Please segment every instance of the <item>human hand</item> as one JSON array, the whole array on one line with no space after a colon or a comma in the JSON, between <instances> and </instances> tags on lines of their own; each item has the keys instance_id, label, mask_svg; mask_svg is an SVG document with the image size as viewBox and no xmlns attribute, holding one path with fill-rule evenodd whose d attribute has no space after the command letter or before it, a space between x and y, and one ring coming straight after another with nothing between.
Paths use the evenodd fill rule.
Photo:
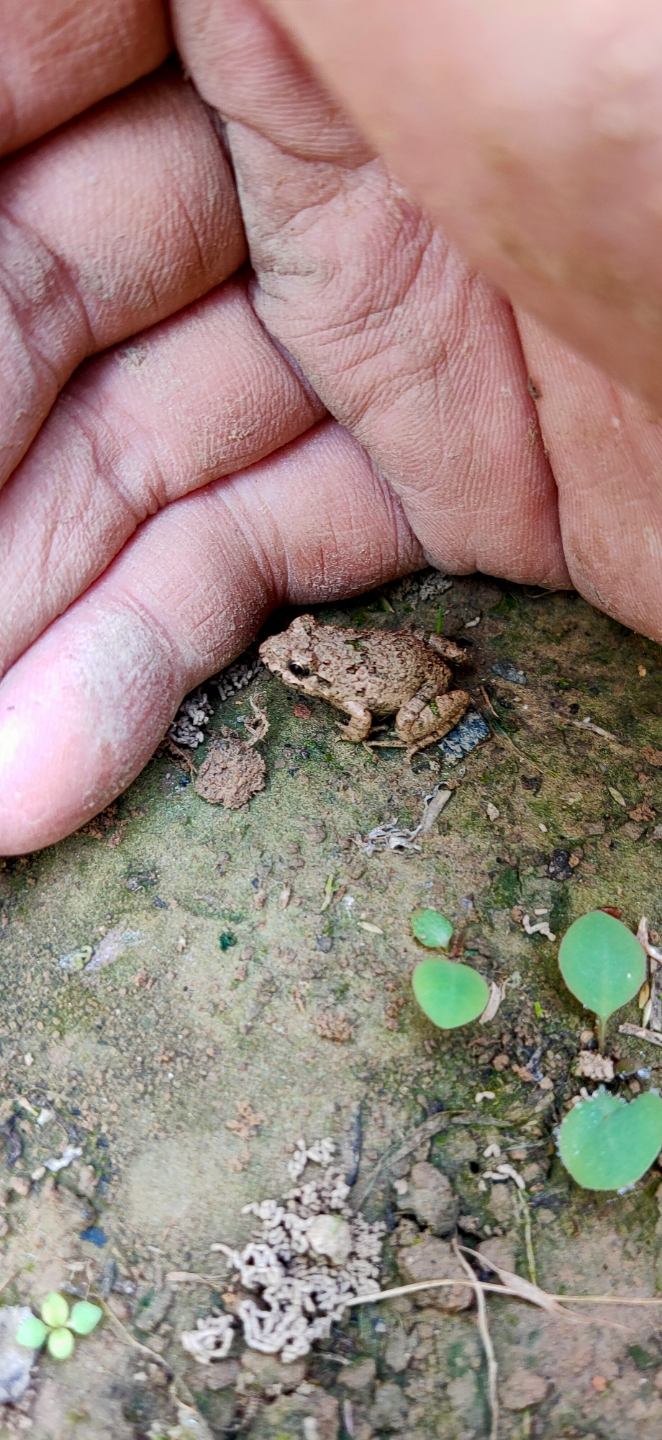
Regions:
<instances>
[{"instance_id":1,"label":"human hand","mask_svg":"<svg viewBox=\"0 0 662 1440\"><path fill-rule=\"evenodd\" d=\"M106 345L167 313L174 317L89 363L69 383L0 500L0 538L12 539L0 570L1 667L25 650L0 687L0 852L12 853L50 842L97 811L136 774L159 740L182 694L241 650L272 606L287 598L300 604L366 588L423 562L422 553L381 475L394 484L431 559L457 571L477 568L550 585L568 583L560 541L553 476L540 446L519 340L508 307L470 272L388 176L252 7L214 8L223 29L221 55L191 9L179 16L180 42L200 88L231 118L228 131L258 276L253 302L280 346L261 330L239 279L175 315L182 272L190 284L183 301L214 287L242 257L242 241L220 150L209 151L210 121L185 89L188 146L178 168L168 116L152 127L171 171L194 186L183 206L176 191L163 212L163 168L155 167L154 205L144 204L149 170L137 145L140 170L125 254L108 245L109 214L102 212L97 260L80 267L97 281L126 279L124 329L102 338ZM171 219L165 255L157 249L163 214L188 216L194 208L193 243L207 224L212 259L196 268ZM144 318L134 299L151 288L132 279L135 260L172 280L172 297ZM66 146L71 127L13 163L18 192L35 204L19 168L56 143L77 155L93 116L81 119L72 151ZM284 343L347 430L320 420L321 406L281 352ZM45 209L67 191L47 155ZM644 421L634 408L624 440L628 462ZM84 162L105 177L118 148L110 127L103 164ZM56 307L50 321L55 337L68 336L71 322ZM558 430L573 459L578 447L572 425ZM124 118L141 87L111 103ZM195 490L254 461L254 469ZM72 606L35 644L34 639L66 606ZM117 173L136 171L124 152ZM72 234L72 253L90 238ZM101 580L87 588L121 550ZM136 138L132 119L122 132Z\"/></svg>"},{"instance_id":2,"label":"human hand","mask_svg":"<svg viewBox=\"0 0 662 1440\"><path fill-rule=\"evenodd\" d=\"M262 0L291 33L362 130L429 213L441 223L483 273L596 364L651 402L656 415L662 414L662 180L662 12L654 0L605 0L588 5L569 0L546 6L520 0L342 0Z\"/></svg>"},{"instance_id":3,"label":"human hand","mask_svg":"<svg viewBox=\"0 0 662 1440\"><path fill-rule=\"evenodd\" d=\"M185 691L242 650L273 605L357 591L420 565L424 559L391 494L358 444L327 419L319 399L264 332L248 301L242 266L245 242L230 172L211 117L175 72L160 71L65 124L77 98L93 101L107 88L134 81L141 55L152 65L163 57L168 37L144 35L145 10L125 3L120 14L124 68L110 51L118 13L108 10L107 34L97 32L101 7L76 12L63 52L40 24L22 35L26 53L14 59L13 141L20 149L0 175L3 228L2 390L3 489L0 495L0 673L7 672L0 688L0 854L46 845L75 827L124 787L149 757ZM40 108L30 83L21 94L21 75L32 76L41 54ZM62 125L22 152L21 144L60 121ZM47 67L59 60L57 82Z\"/></svg>"},{"instance_id":4,"label":"human hand","mask_svg":"<svg viewBox=\"0 0 662 1440\"><path fill-rule=\"evenodd\" d=\"M332 413L362 441L402 500L407 515L432 562L455 570L474 569L550 585L574 584L587 599L624 623L661 641L662 425L646 404L575 353L517 306L514 312L463 262L351 130L347 118L312 81L311 72L254 0L177 0L175 18L180 47L203 95L229 118L228 135L257 282L252 299L266 326L293 354ZM285 18L387 151L400 163L403 175L435 208L434 177L457 164L450 121L442 148L428 78L435 63L474 67L476 90L495 59L502 67L475 106L498 124L488 105L497 87L530 83L502 51L514 38L493 43L492 26L521 13L515 0L478 10L450 0L383 5L264 0ZM539 34L543 89L527 89L532 114L519 105L520 146L533 146L520 193L500 197L518 225L529 206L562 207L547 237L552 248L572 236L576 213L552 168L535 171L536 100L550 105L559 64L577 37L577 10L527 8L516 59ZM623 311L615 331L605 311L594 311L594 344L603 359L636 380L628 355L650 356L646 328L627 331L632 312ZM586 182L586 216L598 227L603 195L613 193L613 216L617 216L623 178L617 153L602 165L600 196L587 184L588 162L577 135L577 183ZM561 270L544 303L579 335L590 296ZM477 207L458 197L449 218L475 248L468 226L481 236ZM658 242L641 251L639 277L654 295L659 257ZM623 23L623 62L646 7L635 6ZM472 139L471 116L457 95L457 130L466 150ZM589 28L620 12L614 0L584 18ZM622 212L619 239L634 265L635 239ZM439 34L434 15L454 16L455 30ZM506 274L527 297L525 270ZM490 228L487 221L481 258L489 265ZM558 43L545 54L546 26L552 28ZM461 49L469 31L480 38L481 45ZM580 84L579 55L570 79ZM592 54L588 39L582 55L588 67ZM558 130L566 117L559 100Z\"/></svg>"}]
</instances>

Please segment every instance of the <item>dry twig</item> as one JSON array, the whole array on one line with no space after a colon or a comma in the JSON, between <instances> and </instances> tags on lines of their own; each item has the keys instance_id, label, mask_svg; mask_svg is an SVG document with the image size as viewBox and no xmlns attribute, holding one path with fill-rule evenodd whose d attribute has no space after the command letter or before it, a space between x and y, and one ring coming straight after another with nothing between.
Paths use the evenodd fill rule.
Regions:
<instances>
[{"instance_id":1,"label":"dry twig","mask_svg":"<svg viewBox=\"0 0 662 1440\"><path fill-rule=\"evenodd\" d=\"M259 694L254 697L249 697L249 702L254 715L252 719L245 718L244 724L248 742L252 747L262 741L266 736L270 728L270 722L266 712L260 703L263 697Z\"/></svg>"},{"instance_id":2,"label":"dry twig","mask_svg":"<svg viewBox=\"0 0 662 1440\"><path fill-rule=\"evenodd\" d=\"M360 1208L365 1202L385 1167L405 1159L423 1143L448 1127L450 1120L449 1111L435 1113L413 1130L407 1138L398 1146L385 1152L364 1184L359 1186L352 1197L352 1205L355 1210Z\"/></svg>"},{"instance_id":3,"label":"dry twig","mask_svg":"<svg viewBox=\"0 0 662 1440\"><path fill-rule=\"evenodd\" d=\"M625 756L632 756L633 750L626 746L614 735L601 727L594 724L589 721L580 721L573 719L563 719L555 716L556 723L563 727L570 726L584 732L590 732L607 741L610 747Z\"/></svg>"}]
</instances>

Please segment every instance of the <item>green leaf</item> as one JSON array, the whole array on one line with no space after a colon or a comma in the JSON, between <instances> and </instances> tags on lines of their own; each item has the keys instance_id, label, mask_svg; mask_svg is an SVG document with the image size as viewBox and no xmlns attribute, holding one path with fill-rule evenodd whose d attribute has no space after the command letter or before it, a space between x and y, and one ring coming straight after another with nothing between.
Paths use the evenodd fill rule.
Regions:
<instances>
[{"instance_id":1,"label":"green leaf","mask_svg":"<svg viewBox=\"0 0 662 1440\"><path fill-rule=\"evenodd\" d=\"M80 1301L73 1306L69 1323L70 1328L78 1335L87 1335L96 1327L103 1314L102 1308L87 1301Z\"/></svg>"},{"instance_id":2,"label":"green leaf","mask_svg":"<svg viewBox=\"0 0 662 1440\"><path fill-rule=\"evenodd\" d=\"M453 927L451 923L445 916L433 909L417 909L412 912L411 919L411 928L416 939L426 947L446 949L453 934Z\"/></svg>"},{"instance_id":3,"label":"green leaf","mask_svg":"<svg viewBox=\"0 0 662 1440\"><path fill-rule=\"evenodd\" d=\"M69 1315L69 1309L66 1299L61 1295L55 1292L51 1292L46 1297L41 1307L41 1317L49 1327L57 1328L66 1325Z\"/></svg>"},{"instance_id":4,"label":"green leaf","mask_svg":"<svg viewBox=\"0 0 662 1440\"><path fill-rule=\"evenodd\" d=\"M662 1099L651 1090L629 1103L601 1088L589 1100L576 1104L564 1120L560 1128L559 1148L562 1161L576 1182L584 1188L596 1190L620 1190L641 1178L655 1160L662 1147Z\"/></svg>"},{"instance_id":5,"label":"green leaf","mask_svg":"<svg viewBox=\"0 0 662 1440\"><path fill-rule=\"evenodd\" d=\"M607 1018L616 1010L628 1002L642 986L646 973L646 962L643 948L629 929L616 918L598 910L584 915L571 925L562 940L559 952L559 965L566 984L574 995L599 1017L602 1041Z\"/></svg>"},{"instance_id":6,"label":"green leaf","mask_svg":"<svg viewBox=\"0 0 662 1440\"><path fill-rule=\"evenodd\" d=\"M59 1360L66 1360L71 1354L74 1347L74 1339L71 1331L67 1328L60 1327L52 1330L49 1334L47 1344L47 1348L50 1354L55 1358Z\"/></svg>"},{"instance_id":7,"label":"green leaf","mask_svg":"<svg viewBox=\"0 0 662 1440\"><path fill-rule=\"evenodd\" d=\"M483 977L470 967L444 959L431 958L421 961L415 968L412 979L413 988L417 1002L431 1021L441 1029L451 1029L469 1023L480 1016L488 1003L489 989Z\"/></svg>"},{"instance_id":8,"label":"green leaf","mask_svg":"<svg viewBox=\"0 0 662 1440\"><path fill-rule=\"evenodd\" d=\"M29 1348L38 1349L42 1346L48 1333L47 1326L35 1316L31 1315L22 1321L18 1329L15 1337L18 1344Z\"/></svg>"}]
</instances>

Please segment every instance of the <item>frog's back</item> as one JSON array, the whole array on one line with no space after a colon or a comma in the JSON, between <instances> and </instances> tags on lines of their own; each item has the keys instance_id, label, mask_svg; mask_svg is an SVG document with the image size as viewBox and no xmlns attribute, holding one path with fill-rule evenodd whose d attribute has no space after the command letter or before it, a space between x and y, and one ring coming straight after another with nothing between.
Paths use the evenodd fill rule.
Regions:
<instances>
[{"instance_id":1,"label":"frog's back","mask_svg":"<svg viewBox=\"0 0 662 1440\"><path fill-rule=\"evenodd\" d=\"M327 657L320 654L320 675L325 675L337 692L343 687L375 715L390 715L414 696L425 680L438 670L440 683L448 672L443 664L420 639L409 631L342 631L342 664L338 653L327 655L336 673L330 674L325 664Z\"/></svg>"}]
</instances>

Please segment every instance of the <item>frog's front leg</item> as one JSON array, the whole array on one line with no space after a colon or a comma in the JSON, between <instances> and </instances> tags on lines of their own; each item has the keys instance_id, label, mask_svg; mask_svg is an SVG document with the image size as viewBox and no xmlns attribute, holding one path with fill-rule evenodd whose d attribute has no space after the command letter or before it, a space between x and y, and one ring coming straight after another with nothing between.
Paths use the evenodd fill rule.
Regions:
<instances>
[{"instance_id":1,"label":"frog's front leg","mask_svg":"<svg viewBox=\"0 0 662 1440\"><path fill-rule=\"evenodd\" d=\"M470 695L459 690L438 694L433 699L429 697L428 687L424 686L412 699L401 707L396 716L395 727L398 737L407 744L409 759L419 750L447 734L460 720L470 704Z\"/></svg>"},{"instance_id":2,"label":"frog's front leg","mask_svg":"<svg viewBox=\"0 0 662 1440\"><path fill-rule=\"evenodd\" d=\"M351 716L347 725L338 725L343 739L356 743L364 741L369 734L372 724L372 714L365 706L354 700L347 700L336 706Z\"/></svg>"}]
</instances>

